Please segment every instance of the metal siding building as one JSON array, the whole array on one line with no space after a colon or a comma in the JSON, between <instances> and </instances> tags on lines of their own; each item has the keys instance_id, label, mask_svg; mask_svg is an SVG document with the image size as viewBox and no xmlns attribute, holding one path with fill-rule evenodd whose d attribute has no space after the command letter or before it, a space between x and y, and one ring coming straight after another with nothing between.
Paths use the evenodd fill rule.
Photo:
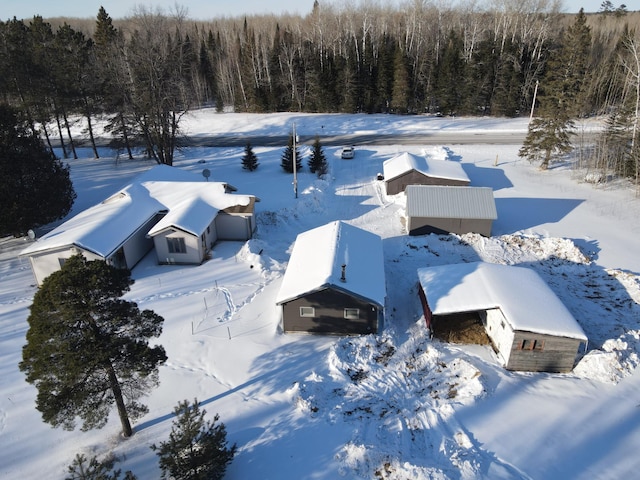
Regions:
<instances>
[{"instance_id":1,"label":"metal siding building","mask_svg":"<svg viewBox=\"0 0 640 480\"><path fill-rule=\"evenodd\" d=\"M407 230L410 235L418 235L430 233L451 233L462 234L472 232L490 236L493 221L498 218L492 189L488 187L438 186L408 185L405 191L407 199L406 204Z\"/></svg>"}]
</instances>

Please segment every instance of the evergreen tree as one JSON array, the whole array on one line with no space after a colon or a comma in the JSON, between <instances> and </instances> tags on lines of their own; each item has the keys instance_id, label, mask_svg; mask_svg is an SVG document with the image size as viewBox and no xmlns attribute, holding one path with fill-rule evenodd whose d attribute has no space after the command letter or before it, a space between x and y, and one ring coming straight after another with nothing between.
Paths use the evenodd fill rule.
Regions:
<instances>
[{"instance_id":1,"label":"evergreen tree","mask_svg":"<svg viewBox=\"0 0 640 480\"><path fill-rule=\"evenodd\" d=\"M82 32L74 30L66 23L56 31L54 43L56 62L54 71L57 78L59 101L66 111L81 111L87 122L87 130L95 158L99 158L97 147L93 130L93 118L99 109L99 98L100 86L94 70L95 64L93 50L93 41L87 40Z\"/></svg>"},{"instance_id":2,"label":"evergreen tree","mask_svg":"<svg viewBox=\"0 0 640 480\"><path fill-rule=\"evenodd\" d=\"M176 418L173 423L169 439L158 446L153 444L151 448L159 455L163 479L184 480L217 480L223 478L228 464L232 461L237 448L235 444L229 447L226 438L226 426L222 423L217 423L220 417L216 414L213 421L205 421L206 411L201 409L196 398L191 406L187 400L180 402L174 410Z\"/></svg>"},{"instance_id":3,"label":"evergreen tree","mask_svg":"<svg viewBox=\"0 0 640 480\"><path fill-rule=\"evenodd\" d=\"M256 170L259 166L258 159L253 150L249 142L246 143L244 156L242 158L242 168L251 172Z\"/></svg>"},{"instance_id":4,"label":"evergreen tree","mask_svg":"<svg viewBox=\"0 0 640 480\"><path fill-rule=\"evenodd\" d=\"M289 173L293 173L294 169L294 153L295 155L295 159L296 171L300 171L302 167L301 158L297 145L294 150L294 140L292 135L290 135L287 146L284 151L281 157L281 166L285 172Z\"/></svg>"},{"instance_id":5,"label":"evergreen tree","mask_svg":"<svg viewBox=\"0 0 640 480\"><path fill-rule=\"evenodd\" d=\"M0 105L0 178L0 235L13 234L24 234L27 230L46 224L63 217L70 211L76 196L70 177L68 167L62 164L30 129L28 122L19 120L17 112L4 105Z\"/></svg>"},{"instance_id":6,"label":"evergreen tree","mask_svg":"<svg viewBox=\"0 0 640 480\"><path fill-rule=\"evenodd\" d=\"M537 118L530 123L528 133L519 155L531 161L541 160L540 169L547 169L553 157L572 151L571 136L574 131L574 123L571 117L579 111L578 100L585 78L587 67L587 56L590 43L590 31L582 8L558 49L552 52L541 84L540 105Z\"/></svg>"},{"instance_id":7,"label":"evergreen tree","mask_svg":"<svg viewBox=\"0 0 640 480\"><path fill-rule=\"evenodd\" d=\"M409 106L411 94L410 88L408 67L405 54L401 48L397 48L394 63L393 85L391 101L391 108L393 112L405 114L409 111Z\"/></svg>"},{"instance_id":8,"label":"evergreen tree","mask_svg":"<svg viewBox=\"0 0 640 480\"><path fill-rule=\"evenodd\" d=\"M119 299L129 289L133 281L128 270L115 268L100 260L88 261L79 254L67 259L61 269L47 277L35 295L28 319L29 328L19 367L26 375L27 382L35 385L38 391L36 406L46 423L69 430L74 428L78 417L83 421L82 430L102 427L106 424L111 406L116 403L124 437L132 436L130 420L144 415L149 409L136 401L158 383L158 366L166 361L165 351L161 346L149 347L149 339L158 337L162 330L163 318L149 310L140 311L135 303Z\"/></svg>"},{"instance_id":9,"label":"evergreen tree","mask_svg":"<svg viewBox=\"0 0 640 480\"><path fill-rule=\"evenodd\" d=\"M328 166L326 158L321 146L320 141L318 136L316 136L312 147L312 151L308 162L308 166L311 173L315 173L319 178L326 174L328 170Z\"/></svg>"},{"instance_id":10,"label":"evergreen tree","mask_svg":"<svg viewBox=\"0 0 640 480\"><path fill-rule=\"evenodd\" d=\"M65 480L120 480L121 470L113 470L115 462L115 458L113 457L100 461L94 456L88 459L82 454L77 454L73 462L68 468L68 476L65 477ZM134 474L128 470L122 480L137 480Z\"/></svg>"},{"instance_id":11,"label":"evergreen tree","mask_svg":"<svg viewBox=\"0 0 640 480\"><path fill-rule=\"evenodd\" d=\"M114 26L111 18L104 8L100 7L96 20L94 36L95 72L98 82L104 109L109 113L111 117L104 129L115 136L111 143L112 148L125 148L128 158L133 160L132 141L135 131L132 109L132 101L129 92L129 81L128 72L122 52L124 51L124 41L121 34Z\"/></svg>"},{"instance_id":12,"label":"evergreen tree","mask_svg":"<svg viewBox=\"0 0 640 480\"><path fill-rule=\"evenodd\" d=\"M544 170L548 168L552 158L559 155L568 153L573 149L570 136L574 125L573 121L561 112L557 112L558 117L550 116L535 118L530 122L527 135L523 144L519 151L518 155L532 162L540 162L540 168Z\"/></svg>"},{"instance_id":13,"label":"evergreen tree","mask_svg":"<svg viewBox=\"0 0 640 480\"><path fill-rule=\"evenodd\" d=\"M438 70L436 84L436 93L437 101L441 112L449 114L454 114L459 111L463 101L464 96L465 68L464 59L462 58L463 44L462 40L455 30L451 29L444 46L440 61L438 65Z\"/></svg>"},{"instance_id":14,"label":"evergreen tree","mask_svg":"<svg viewBox=\"0 0 640 480\"><path fill-rule=\"evenodd\" d=\"M379 54L377 65L376 86L377 105L376 110L381 112L388 113L390 107L393 89L394 71L394 60L396 57L395 51L396 47L394 39L387 34L384 34L380 41Z\"/></svg>"}]
</instances>

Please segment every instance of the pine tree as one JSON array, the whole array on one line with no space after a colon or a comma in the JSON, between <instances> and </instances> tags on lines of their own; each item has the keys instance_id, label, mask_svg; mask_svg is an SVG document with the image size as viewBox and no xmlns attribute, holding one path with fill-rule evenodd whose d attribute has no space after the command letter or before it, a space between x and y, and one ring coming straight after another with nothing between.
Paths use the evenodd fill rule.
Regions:
<instances>
[{"instance_id":1,"label":"pine tree","mask_svg":"<svg viewBox=\"0 0 640 480\"><path fill-rule=\"evenodd\" d=\"M158 446L154 444L150 447L159 455L163 479L184 480L217 480L223 478L228 464L232 461L237 448L235 444L229 447L226 438L226 426L222 423L218 423L219 415L215 415L213 421L205 421L206 411L201 409L196 398L191 406L187 400L180 402L174 410L176 418L173 423L169 439Z\"/></svg>"},{"instance_id":2,"label":"pine tree","mask_svg":"<svg viewBox=\"0 0 640 480\"><path fill-rule=\"evenodd\" d=\"M289 136L288 144L283 153L281 157L281 166L285 172L289 173L293 173L294 169L294 152L295 154L295 160L296 170L300 171L302 167L301 158L297 145L294 150L294 140L292 135Z\"/></svg>"},{"instance_id":3,"label":"pine tree","mask_svg":"<svg viewBox=\"0 0 640 480\"><path fill-rule=\"evenodd\" d=\"M327 173L328 169L328 164L324 153L321 146L319 137L316 136L312 147L312 151L308 162L308 166L311 173L315 173L319 177L321 177Z\"/></svg>"},{"instance_id":4,"label":"pine tree","mask_svg":"<svg viewBox=\"0 0 640 480\"><path fill-rule=\"evenodd\" d=\"M253 150L249 142L246 143L244 156L242 158L242 168L251 172L256 170L259 166L258 159Z\"/></svg>"},{"instance_id":5,"label":"pine tree","mask_svg":"<svg viewBox=\"0 0 640 480\"><path fill-rule=\"evenodd\" d=\"M61 269L47 277L35 295L28 319L29 327L19 369L25 373L27 382L36 386L38 391L36 406L46 423L69 430L75 428L77 418L82 419L82 431L106 425L111 407L116 404L125 438L133 434L130 421L147 413L147 407L136 401L158 383L158 368L167 358L162 346L149 347L149 339L158 337L162 330L163 318L149 310L140 311L135 303L119 298L129 290L133 281L128 270L115 268L100 260L88 261L79 254L67 259Z\"/></svg>"},{"instance_id":6,"label":"pine tree","mask_svg":"<svg viewBox=\"0 0 640 480\"><path fill-rule=\"evenodd\" d=\"M77 454L73 462L68 468L68 476L65 477L65 480L120 480L121 470L113 470L115 462L115 458L111 457L99 462L95 455L88 460L84 454ZM127 471L124 476L123 480L137 480L131 471Z\"/></svg>"},{"instance_id":7,"label":"pine tree","mask_svg":"<svg viewBox=\"0 0 640 480\"><path fill-rule=\"evenodd\" d=\"M61 163L31 130L26 121L21 121L17 112L6 106L0 104L0 178L0 235L12 234L20 236L30 229L43 225L63 217L69 212L76 197L69 173L69 168Z\"/></svg>"}]
</instances>

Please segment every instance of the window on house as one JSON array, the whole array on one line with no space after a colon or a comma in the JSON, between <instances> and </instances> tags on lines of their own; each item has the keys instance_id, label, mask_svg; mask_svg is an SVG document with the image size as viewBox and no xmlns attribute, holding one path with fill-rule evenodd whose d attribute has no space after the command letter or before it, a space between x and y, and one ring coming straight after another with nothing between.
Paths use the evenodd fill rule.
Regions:
<instances>
[{"instance_id":1,"label":"window on house","mask_svg":"<svg viewBox=\"0 0 640 480\"><path fill-rule=\"evenodd\" d=\"M359 317L359 309L355 308L345 308L344 311L344 318L347 319L358 319Z\"/></svg>"},{"instance_id":2,"label":"window on house","mask_svg":"<svg viewBox=\"0 0 640 480\"><path fill-rule=\"evenodd\" d=\"M300 307L300 316L303 317L314 317L315 315L315 308L313 307Z\"/></svg>"},{"instance_id":3,"label":"window on house","mask_svg":"<svg viewBox=\"0 0 640 480\"><path fill-rule=\"evenodd\" d=\"M540 351L544 350L544 340L538 340L526 339L521 342L521 344L520 349L525 350L533 350Z\"/></svg>"},{"instance_id":4,"label":"window on house","mask_svg":"<svg viewBox=\"0 0 640 480\"><path fill-rule=\"evenodd\" d=\"M167 241L169 253L186 253L185 241L183 237L167 237Z\"/></svg>"},{"instance_id":5,"label":"window on house","mask_svg":"<svg viewBox=\"0 0 640 480\"><path fill-rule=\"evenodd\" d=\"M59 264L61 269L63 267L66 261L66 258L58 258Z\"/></svg>"}]
</instances>

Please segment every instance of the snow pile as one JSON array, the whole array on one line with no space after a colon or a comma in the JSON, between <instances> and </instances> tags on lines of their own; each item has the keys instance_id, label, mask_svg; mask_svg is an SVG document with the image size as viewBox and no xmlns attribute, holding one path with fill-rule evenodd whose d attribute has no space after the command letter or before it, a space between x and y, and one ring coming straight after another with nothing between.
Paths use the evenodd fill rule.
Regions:
<instances>
[{"instance_id":1,"label":"snow pile","mask_svg":"<svg viewBox=\"0 0 640 480\"><path fill-rule=\"evenodd\" d=\"M473 461L474 447L462 428L452 426L454 412L459 406L470 405L485 393L481 372L464 358L457 358L435 347L428 338L424 324L420 323L413 328L410 336L404 343L396 345L395 336L388 332L381 336L366 336L340 339L331 347L324 370L317 370L297 386L295 404L302 413L314 417L328 418L333 423L343 423L350 426L351 437L336 455L341 464L341 474L349 478L410 478L414 479L449 478L460 470L463 478L474 478L479 472L480 462Z\"/></svg>"}]
</instances>

